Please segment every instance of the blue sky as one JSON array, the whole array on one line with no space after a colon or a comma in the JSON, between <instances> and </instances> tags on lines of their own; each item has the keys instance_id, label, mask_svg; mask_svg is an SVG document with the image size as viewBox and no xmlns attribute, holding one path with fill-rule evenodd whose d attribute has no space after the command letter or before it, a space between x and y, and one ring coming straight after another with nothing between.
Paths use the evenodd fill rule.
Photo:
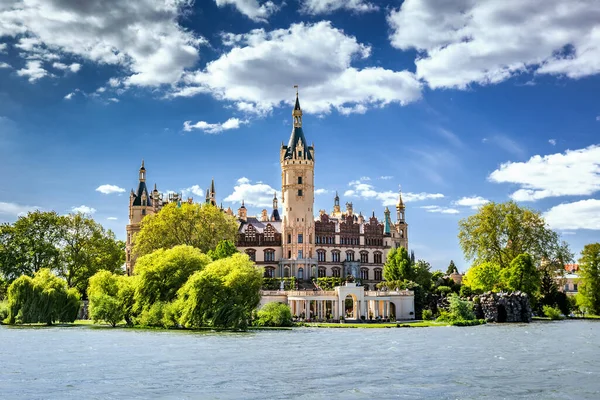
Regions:
<instances>
[{"instance_id":1,"label":"blue sky","mask_svg":"<svg viewBox=\"0 0 600 400\"><path fill-rule=\"evenodd\" d=\"M393 205L400 184L407 204L410 248L441 270L454 258L462 271L467 268L457 243L457 223L486 201L514 200L545 213L547 220L578 253L585 243L597 241L600 228L600 148L597 143L600 126L600 3L592 0L546 1L542 10L537 0L515 2L467 1L286 0L118 1L32 0L0 6L0 221L14 221L20 213L37 208L65 213L80 208L124 238L129 190L137 185L137 173L142 157L146 162L149 184L199 198L214 176L219 200L237 210L243 197L252 215L260 213L280 186L279 145L290 137L294 84L299 84L306 138L316 146L316 209L332 210L335 191L357 211L382 217L385 205Z\"/></svg>"}]
</instances>

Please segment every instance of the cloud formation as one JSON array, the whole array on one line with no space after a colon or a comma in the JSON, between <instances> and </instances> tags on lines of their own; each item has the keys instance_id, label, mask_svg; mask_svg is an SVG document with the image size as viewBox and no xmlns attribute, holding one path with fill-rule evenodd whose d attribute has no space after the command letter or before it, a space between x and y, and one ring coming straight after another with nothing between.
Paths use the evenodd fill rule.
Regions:
<instances>
[{"instance_id":1,"label":"cloud formation","mask_svg":"<svg viewBox=\"0 0 600 400\"><path fill-rule=\"evenodd\" d=\"M527 162L508 162L503 164L489 175L488 179L492 182L517 184L521 187L511 195L512 199L518 201L534 201L545 198L574 195L590 195L600 190L600 146L593 145L583 149L568 150L564 153L559 153L543 156L538 155L531 157Z\"/></svg>"},{"instance_id":2,"label":"cloud formation","mask_svg":"<svg viewBox=\"0 0 600 400\"><path fill-rule=\"evenodd\" d=\"M293 24L289 28L270 31L257 29L245 34L222 34L224 44L232 48L216 60L209 62L204 70L186 74L183 82L170 96L191 96L201 93L210 93L217 99L232 102L237 109L247 113L264 114L283 104L290 104L294 101L292 83L300 84L301 101L304 111L310 113L328 113L334 109L342 113L364 112L369 108L395 103L403 105L418 100L421 96L421 84L410 71L395 71L379 67L357 68L352 66L353 61L369 59L371 48L358 42L356 38L345 34L342 30L334 28L328 20L313 24L303 23Z\"/></svg>"},{"instance_id":3,"label":"cloud formation","mask_svg":"<svg viewBox=\"0 0 600 400\"><path fill-rule=\"evenodd\" d=\"M454 202L454 205L461 206L469 207L475 210L476 210L480 207L490 202L490 201L480 196L473 196L471 197L463 197L460 199Z\"/></svg>"},{"instance_id":4,"label":"cloud formation","mask_svg":"<svg viewBox=\"0 0 600 400\"><path fill-rule=\"evenodd\" d=\"M380 8L369 1L363 0L301 0L301 12L304 13L313 15L324 14L328 14L343 9L358 13L376 11Z\"/></svg>"},{"instance_id":5,"label":"cloud formation","mask_svg":"<svg viewBox=\"0 0 600 400\"><path fill-rule=\"evenodd\" d=\"M62 60L76 58L96 63L122 67L123 81L126 85L155 86L174 83L179 80L185 69L193 67L199 59L198 48L205 40L179 25L178 18L192 3L188 0L149 0L127 1L113 0L97 1L53 0L29 0L9 3L0 7L0 37L7 36L17 39L15 47L21 50L21 57L30 60L22 73L32 82L46 75L43 63L69 65L70 71L77 72L79 63L68 63Z\"/></svg>"},{"instance_id":6,"label":"cloud formation","mask_svg":"<svg viewBox=\"0 0 600 400\"><path fill-rule=\"evenodd\" d=\"M208 123L204 121L199 121L194 124L191 123L191 121L185 121L183 126L183 130L187 132L197 129L209 134L218 134L224 131L228 130L239 129L242 125L250 123L248 120L241 120L237 118L231 118L226 121L222 123Z\"/></svg>"},{"instance_id":7,"label":"cloud formation","mask_svg":"<svg viewBox=\"0 0 600 400\"><path fill-rule=\"evenodd\" d=\"M405 0L399 9L392 10L387 17L392 31L390 39L393 46L403 50L416 49L421 53L416 61L417 77L425 79L431 88L455 88L464 89L473 84L495 84L521 73L551 74L577 78L597 74L600 70L600 31L597 24L600 19L600 2L593 0L547 0L543 2L536 0L503 1L491 0L462 0L450 1L428 0Z\"/></svg>"},{"instance_id":8,"label":"cloud formation","mask_svg":"<svg viewBox=\"0 0 600 400\"><path fill-rule=\"evenodd\" d=\"M374 186L361 180L354 181L351 181L348 185L352 188L344 192L344 196L361 198L366 199L374 199L382 202L382 206L395 206L398 201L398 192L388 191L384 191L380 192L376 190ZM419 193L403 192L402 197L404 202L422 201L423 200L444 198L444 195L440 193Z\"/></svg>"},{"instance_id":9,"label":"cloud formation","mask_svg":"<svg viewBox=\"0 0 600 400\"><path fill-rule=\"evenodd\" d=\"M252 181L245 177L239 179L234 187L233 192L224 199L225 202L241 204L242 200L243 200L246 206L261 207L266 207L264 208L272 207L274 194L277 192L278 199L281 193L267 184L259 182L253 184Z\"/></svg>"},{"instance_id":10,"label":"cloud formation","mask_svg":"<svg viewBox=\"0 0 600 400\"><path fill-rule=\"evenodd\" d=\"M269 16L276 12L281 8L272 1L261 1L260 4L258 0L215 0L217 6L222 7L230 5L236 8L241 13L255 22L266 22Z\"/></svg>"},{"instance_id":11,"label":"cloud formation","mask_svg":"<svg viewBox=\"0 0 600 400\"><path fill-rule=\"evenodd\" d=\"M82 213L88 215L92 215L97 211L95 208L89 207L85 205L83 205L76 207L72 207L71 211L74 213Z\"/></svg>"},{"instance_id":12,"label":"cloud formation","mask_svg":"<svg viewBox=\"0 0 600 400\"><path fill-rule=\"evenodd\" d=\"M430 205L426 206L422 206L419 208L425 209L427 212L432 213L453 214L458 214L460 211L456 209L452 208L433 205Z\"/></svg>"},{"instance_id":13,"label":"cloud formation","mask_svg":"<svg viewBox=\"0 0 600 400\"><path fill-rule=\"evenodd\" d=\"M579 229L600 230L600 200L594 199L588 199L570 203L560 204L549 209L544 215L545 220L552 229L568 229L575 230Z\"/></svg>"},{"instance_id":14,"label":"cloud formation","mask_svg":"<svg viewBox=\"0 0 600 400\"><path fill-rule=\"evenodd\" d=\"M115 185L105 184L104 184L95 189L97 191L104 194L123 193L126 191L124 188L121 188Z\"/></svg>"},{"instance_id":15,"label":"cloud formation","mask_svg":"<svg viewBox=\"0 0 600 400\"><path fill-rule=\"evenodd\" d=\"M36 206L21 205L14 203L4 202L0 202L0 215L6 215L14 217L20 216L25 214L28 212L33 211L40 208Z\"/></svg>"}]
</instances>

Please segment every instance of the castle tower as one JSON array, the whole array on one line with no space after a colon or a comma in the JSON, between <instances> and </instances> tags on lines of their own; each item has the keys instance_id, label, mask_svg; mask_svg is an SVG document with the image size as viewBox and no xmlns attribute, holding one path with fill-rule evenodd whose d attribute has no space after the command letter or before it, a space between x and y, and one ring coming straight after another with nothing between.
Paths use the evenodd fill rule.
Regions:
<instances>
[{"instance_id":1,"label":"castle tower","mask_svg":"<svg viewBox=\"0 0 600 400\"><path fill-rule=\"evenodd\" d=\"M292 113L293 119L293 129L287 146L282 144L280 155L280 160L282 172L282 198L284 214L283 221L283 259L302 260L313 257L314 251L313 245L314 229L314 216L313 212L314 200L314 146L309 146L305 138L302 127L302 112L297 91L295 105ZM305 279L309 277L308 268L308 263L304 268L301 276ZM302 262L297 262L297 268L302 268ZM299 269L294 270L300 277Z\"/></svg>"},{"instance_id":2,"label":"castle tower","mask_svg":"<svg viewBox=\"0 0 600 400\"><path fill-rule=\"evenodd\" d=\"M241 206L238 210L238 218L243 221L247 221L247 210L244 203L244 200L242 200L242 202Z\"/></svg>"},{"instance_id":3,"label":"castle tower","mask_svg":"<svg viewBox=\"0 0 600 400\"><path fill-rule=\"evenodd\" d=\"M273 208L272 213L270 219L272 221L279 221L281 220L280 215L278 209L278 201L276 194L277 196L276 192L274 195L273 204Z\"/></svg>"},{"instance_id":4,"label":"castle tower","mask_svg":"<svg viewBox=\"0 0 600 400\"><path fill-rule=\"evenodd\" d=\"M126 228L127 233L126 244L126 271L130 276L133 272L133 267L135 260L132 254L133 242L135 234L140 230L140 223L145 216L154 212L154 205L158 206L158 191L155 189L150 196L146 184L146 172L144 160L143 159L139 172L139 181L137 191L132 190L130 194L129 209L129 223Z\"/></svg>"},{"instance_id":5,"label":"castle tower","mask_svg":"<svg viewBox=\"0 0 600 400\"><path fill-rule=\"evenodd\" d=\"M216 197L216 192L215 190L214 177L211 182L211 186L210 191L208 194L208 197L207 202L215 206L217 206Z\"/></svg>"},{"instance_id":6,"label":"castle tower","mask_svg":"<svg viewBox=\"0 0 600 400\"><path fill-rule=\"evenodd\" d=\"M395 226L397 235L395 235L397 240L396 241L397 245L404 247L408 250L408 225L405 220L405 206L403 202L401 191L400 190L399 195L398 202L396 206L397 214L397 220Z\"/></svg>"}]
</instances>

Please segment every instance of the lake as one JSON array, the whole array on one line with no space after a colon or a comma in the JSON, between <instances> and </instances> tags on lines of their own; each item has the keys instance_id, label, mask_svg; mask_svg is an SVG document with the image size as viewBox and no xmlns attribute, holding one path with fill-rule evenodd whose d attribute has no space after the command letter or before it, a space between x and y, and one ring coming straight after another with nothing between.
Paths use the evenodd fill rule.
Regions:
<instances>
[{"instance_id":1,"label":"lake","mask_svg":"<svg viewBox=\"0 0 600 400\"><path fill-rule=\"evenodd\" d=\"M463 327L398 328L384 329L334 329L300 328L288 331L260 331L248 333L206 333L70 327L60 328L17 328L0 326L0 399L281 399L349 399L394 398L473 399L477 398L504 399L522 398L549 399L600 399L600 321L561 321Z\"/></svg>"}]
</instances>

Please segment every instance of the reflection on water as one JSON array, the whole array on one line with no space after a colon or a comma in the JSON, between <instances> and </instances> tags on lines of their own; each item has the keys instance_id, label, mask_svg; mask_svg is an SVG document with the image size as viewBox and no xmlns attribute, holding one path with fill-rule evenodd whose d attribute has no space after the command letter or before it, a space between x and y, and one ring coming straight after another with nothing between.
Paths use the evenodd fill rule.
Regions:
<instances>
[{"instance_id":1,"label":"reflection on water","mask_svg":"<svg viewBox=\"0 0 600 400\"><path fill-rule=\"evenodd\" d=\"M469 328L447 327L401 329L297 329L290 331L265 331L242 334L98 329L81 327L37 329L20 329L0 327L0 399L117 399L131 398L192 399L262 399L267 398L340 399L403 398L467 399L477 398L600 399L600 322L565 321L560 322L505 325L489 325Z\"/></svg>"}]
</instances>

